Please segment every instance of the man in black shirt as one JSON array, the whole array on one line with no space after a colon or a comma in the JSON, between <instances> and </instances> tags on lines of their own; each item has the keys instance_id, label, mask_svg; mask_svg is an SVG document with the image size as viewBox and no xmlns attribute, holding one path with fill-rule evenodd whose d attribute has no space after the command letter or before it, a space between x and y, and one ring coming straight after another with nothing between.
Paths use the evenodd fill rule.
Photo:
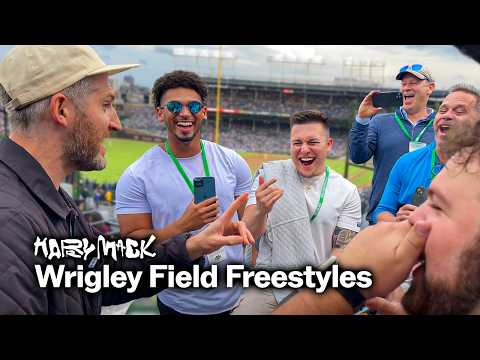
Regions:
<instances>
[{"instance_id":1,"label":"man in black shirt","mask_svg":"<svg viewBox=\"0 0 480 360\"><path fill-rule=\"evenodd\" d=\"M98 270L109 264L111 273L116 270L148 272L149 264L174 264L177 268L190 268L195 260L225 245L255 242L242 222L231 223L230 218L236 210L246 202L247 193L238 198L223 215L202 232L187 239L173 240L155 245L148 251L155 252L154 258L132 259L119 257L115 260L107 256L96 258L97 252L93 251L86 259L71 257L50 260L33 254L35 238L74 239L86 238L93 244L100 234L87 223L70 197L60 187L61 180L75 170L87 171L104 169L105 165L105 148L100 144L111 132L122 128L113 105L115 94L108 81L108 76L131 68L138 65L105 65L92 48L85 46L17 46L8 53L0 65L0 102L7 107L12 129L10 137L0 142L0 314L99 314L102 305L118 304L137 298L151 296L158 292L159 288L150 288L148 275L143 277L134 293L128 293L126 288L104 287L100 292L90 293L79 287L40 287L35 271L35 265L63 265L68 269ZM158 287L165 287L166 283L159 283Z\"/></svg>"}]
</instances>

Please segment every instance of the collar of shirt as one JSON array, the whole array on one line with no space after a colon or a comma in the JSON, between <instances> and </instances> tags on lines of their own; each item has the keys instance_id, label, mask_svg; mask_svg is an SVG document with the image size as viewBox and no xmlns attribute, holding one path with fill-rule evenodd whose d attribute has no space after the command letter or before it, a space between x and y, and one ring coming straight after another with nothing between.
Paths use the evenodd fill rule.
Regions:
<instances>
[{"instance_id":1,"label":"collar of shirt","mask_svg":"<svg viewBox=\"0 0 480 360\"><path fill-rule=\"evenodd\" d=\"M29 190L41 201L59 216L65 220L70 210L60 192L56 190L50 178L38 161L27 152L24 148L7 138L0 140L0 161L10 168L22 181Z\"/></svg>"},{"instance_id":2,"label":"collar of shirt","mask_svg":"<svg viewBox=\"0 0 480 360\"><path fill-rule=\"evenodd\" d=\"M424 118L419 120L417 123L427 120L431 114L432 114L434 110L431 108L427 108L427 116ZM411 121L409 120L407 112L403 109L403 106L401 106L400 109L400 111L404 119L408 120L411 124Z\"/></svg>"}]
</instances>

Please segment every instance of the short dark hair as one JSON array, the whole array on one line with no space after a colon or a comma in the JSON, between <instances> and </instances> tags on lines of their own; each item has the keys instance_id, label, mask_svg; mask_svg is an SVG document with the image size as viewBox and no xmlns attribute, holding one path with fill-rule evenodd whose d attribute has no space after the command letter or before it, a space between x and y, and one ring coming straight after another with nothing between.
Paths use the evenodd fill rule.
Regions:
<instances>
[{"instance_id":1,"label":"short dark hair","mask_svg":"<svg viewBox=\"0 0 480 360\"><path fill-rule=\"evenodd\" d=\"M154 103L156 107L160 106L161 99L165 92L171 89L181 88L185 88L193 90L198 93L203 104L207 105L208 90L205 83L197 74L187 71L178 70L165 74L155 81L152 92Z\"/></svg>"},{"instance_id":2,"label":"short dark hair","mask_svg":"<svg viewBox=\"0 0 480 360\"><path fill-rule=\"evenodd\" d=\"M329 131L328 119L326 115L322 112L317 110L306 110L304 111L297 112L290 116L290 126L292 127L297 124L301 124L318 123L323 124L327 131Z\"/></svg>"}]
</instances>

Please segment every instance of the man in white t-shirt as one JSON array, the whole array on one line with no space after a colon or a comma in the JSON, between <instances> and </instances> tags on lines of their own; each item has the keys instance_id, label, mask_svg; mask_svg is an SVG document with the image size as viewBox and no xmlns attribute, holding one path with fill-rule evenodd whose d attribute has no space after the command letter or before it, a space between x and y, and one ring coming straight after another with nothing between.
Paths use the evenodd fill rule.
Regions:
<instances>
[{"instance_id":1,"label":"man in white t-shirt","mask_svg":"<svg viewBox=\"0 0 480 360\"><path fill-rule=\"evenodd\" d=\"M291 115L291 159L264 163L257 173L249 198L243 219L254 237L258 242L258 255L253 262L258 269L297 269L308 265L317 266L344 247L360 229L361 215L361 200L356 186L331 169L326 164L326 158L333 145L326 117L320 111L303 111ZM269 314L288 296L292 294L292 289L259 289L251 287L247 290L243 299L233 313L238 314Z\"/></svg>"},{"instance_id":2,"label":"man in white t-shirt","mask_svg":"<svg viewBox=\"0 0 480 360\"><path fill-rule=\"evenodd\" d=\"M122 236L143 238L152 233L162 240L195 233L208 224L214 221L219 213L223 213L234 200L243 193L248 192L251 186L251 175L247 163L235 151L205 140L201 140L200 129L207 116L207 86L195 73L183 71L174 71L163 76L156 81L152 90L157 118L166 125L168 132L167 141L149 150L138 160L128 167L118 182L116 193L116 208ZM220 286L212 289L177 288L167 289L158 294L158 305L161 314L186 315L228 314L237 305L243 290L240 286L229 288ZM243 248L241 244L233 246L226 246L203 258L205 268L213 264L218 264L219 283L226 263L243 263ZM193 201L193 178L211 176L215 178L216 197L203 201L196 205ZM234 221L242 217L244 208L240 208Z\"/></svg>"}]
</instances>

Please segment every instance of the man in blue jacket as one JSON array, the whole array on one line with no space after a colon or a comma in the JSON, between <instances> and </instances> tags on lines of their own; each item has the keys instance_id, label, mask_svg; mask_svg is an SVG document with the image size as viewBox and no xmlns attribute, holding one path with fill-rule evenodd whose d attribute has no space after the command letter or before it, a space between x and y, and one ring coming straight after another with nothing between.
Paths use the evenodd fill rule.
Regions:
<instances>
[{"instance_id":1,"label":"man in blue jacket","mask_svg":"<svg viewBox=\"0 0 480 360\"><path fill-rule=\"evenodd\" d=\"M476 122L480 113L480 93L475 87L465 84L459 84L452 87L440 106L433 124L436 139L426 147L413 152L402 155L392 168L384 191L378 207L372 213L371 219L376 222L383 221L402 221L407 219L426 197L418 196L422 194L426 195L431 182L435 176L443 167L447 159L444 151L446 135L451 128L456 127L465 123Z\"/></svg>"},{"instance_id":2,"label":"man in blue jacket","mask_svg":"<svg viewBox=\"0 0 480 360\"><path fill-rule=\"evenodd\" d=\"M435 116L433 109L427 107L428 100L435 88L435 82L429 71L422 64L404 65L395 78L401 81L400 90L403 96L403 105L393 113L376 114L382 109L373 106L372 98L379 91L371 91L365 98L360 105L356 119L350 133L350 158L355 163L363 163L367 161L373 156L374 170L367 219L372 225L376 222L371 216L373 210L377 207L383 192L391 169L401 155L425 146L434 140L434 133L431 125Z\"/></svg>"}]
</instances>

